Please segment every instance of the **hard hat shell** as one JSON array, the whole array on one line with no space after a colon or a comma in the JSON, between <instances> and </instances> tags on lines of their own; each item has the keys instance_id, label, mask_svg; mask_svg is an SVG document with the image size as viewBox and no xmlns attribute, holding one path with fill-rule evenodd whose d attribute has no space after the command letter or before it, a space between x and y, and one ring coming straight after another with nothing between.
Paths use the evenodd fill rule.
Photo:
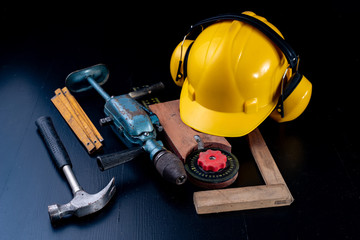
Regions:
<instances>
[{"instance_id":1,"label":"hard hat shell","mask_svg":"<svg viewBox=\"0 0 360 240\"><path fill-rule=\"evenodd\" d=\"M187 77L184 82L180 98L180 116L184 123L199 131L214 135L232 137L244 136L253 130L269 116L276 106L280 93L281 82L285 72L288 67L288 63L284 55L271 40L255 27L243 22L226 20L211 25L202 31L194 42L188 56L187 69ZM279 30L262 17L258 16L251 12L244 13L257 18L268 25L281 36Z\"/></svg>"}]
</instances>

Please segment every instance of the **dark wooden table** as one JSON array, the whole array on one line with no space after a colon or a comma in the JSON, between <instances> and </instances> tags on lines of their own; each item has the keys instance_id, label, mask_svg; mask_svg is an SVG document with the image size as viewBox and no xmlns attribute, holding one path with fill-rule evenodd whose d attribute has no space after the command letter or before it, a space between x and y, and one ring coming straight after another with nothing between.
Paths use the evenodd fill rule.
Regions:
<instances>
[{"instance_id":1,"label":"dark wooden table","mask_svg":"<svg viewBox=\"0 0 360 240\"><path fill-rule=\"evenodd\" d=\"M112 5L100 2L85 6L44 4L40 5L3 4L0 8L0 226L0 239L229 239L359 239L360 193L360 159L358 129L359 35L357 31L359 10L347 1L329 2L325 5L315 6L301 1L292 6L285 2L274 5L255 2L212 3L207 1L204 5L195 6L184 2L178 7L169 1L165 4L143 3ZM239 12L251 10L265 17L282 31L285 37L301 57L301 70L313 84L313 97L309 107L301 117L294 122L278 124L269 119L261 125L260 129L295 200L291 206L205 215L196 215L192 198L193 192L200 190L188 183L180 188L164 182L145 157L104 172L99 171L94 156L89 156L51 102L54 89L64 86L64 79L72 71L103 62L110 68L110 79L103 87L111 95L119 95L131 91L133 87L164 81L167 90L157 95L161 101L178 99L180 90L172 82L169 72L169 63L172 50L181 40L190 25L203 18L226 12ZM117 192L115 197L102 212L80 219L69 219L58 227L51 227L46 206L56 203L63 204L72 200L72 194L66 182L55 168L35 126L35 120L42 115L51 116L73 162L73 169L80 183L87 192L94 193L103 188L113 175L116 179ZM90 92L74 95L105 138L103 153L109 153L125 149L110 128L100 128L97 120L103 116L103 100L96 92ZM234 153L240 160L240 171L235 186L251 186L263 183L244 138L230 138Z\"/></svg>"}]
</instances>

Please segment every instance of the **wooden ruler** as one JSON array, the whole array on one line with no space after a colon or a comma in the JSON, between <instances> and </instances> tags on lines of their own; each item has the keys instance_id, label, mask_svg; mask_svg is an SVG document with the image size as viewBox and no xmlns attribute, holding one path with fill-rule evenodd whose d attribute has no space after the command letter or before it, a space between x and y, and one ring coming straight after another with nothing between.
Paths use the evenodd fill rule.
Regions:
<instances>
[{"instance_id":1,"label":"wooden ruler","mask_svg":"<svg viewBox=\"0 0 360 240\"><path fill-rule=\"evenodd\" d=\"M62 116L82 143L87 150L89 154L101 148L103 139L102 137L81 107L74 97L70 93L68 89L65 87L61 89L59 88L55 90L55 96L51 100Z\"/></svg>"}]
</instances>

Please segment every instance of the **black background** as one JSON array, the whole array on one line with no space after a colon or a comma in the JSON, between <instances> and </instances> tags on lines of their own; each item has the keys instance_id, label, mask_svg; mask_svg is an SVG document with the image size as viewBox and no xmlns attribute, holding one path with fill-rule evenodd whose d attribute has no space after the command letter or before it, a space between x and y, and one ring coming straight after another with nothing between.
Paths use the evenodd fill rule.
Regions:
<instances>
[{"instance_id":1,"label":"black background","mask_svg":"<svg viewBox=\"0 0 360 240\"><path fill-rule=\"evenodd\" d=\"M247 1L191 2L181 1L160 3L139 1L112 3L104 2L78 4L72 3L22 3L1 4L0 11L0 239L293 239L359 239L360 196L359 129L357 120L359 68L359 8L353 1L328 1L324 2L306 1L291 2L287 1ZM265 17L279 29L301 58L300 70L313 84L313 96L308 108L300 118L290 123L278 124L269 119L261 125L260 129L295 200L293 204L287 207L243 211L205 215L196 215L191 196L198 189L189 184L177 188L162 180L146 158L137 160L105 172L99 172L94 157L90 157L50 101L55 89L64 86L64 79L72 71L99 63L105 63L110 71L110 79L103 87L111 96L129 92L133 87L164 81L167 90L158 95L161 101L178 99L180 90L172 82L169 71L170 56L174 48L182 39L189 26L204 18L223 13L238 13L249 10ZM52 163L43 143L36 130L35 120L42 115L50 115L73 161L74 172L83 188L90 193L95 193L104 187L113 175L116 179L117 192L115 197L102 212L80 219L69 219L59 226L52 227L47 216L47 205L67 203L72 197L69 187ZM105 140L103 154L126 149L109 128L100 128L96 121L103 116L103 100L94 91L74 95L85 111L100 130ZM240 173L234 187L263 184L247 146L244 138L230 138L234 153L240 160Z\"/></svg>"}]
</instances>

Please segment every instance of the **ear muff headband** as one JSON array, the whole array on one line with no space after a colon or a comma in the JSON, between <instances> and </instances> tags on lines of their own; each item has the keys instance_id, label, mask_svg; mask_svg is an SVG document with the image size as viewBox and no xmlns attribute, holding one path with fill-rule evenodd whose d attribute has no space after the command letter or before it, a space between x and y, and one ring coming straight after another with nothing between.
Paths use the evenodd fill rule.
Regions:
<instances>
[{"instance_id":1,"label":"ear muff headband","mask_svg":"<svg viewBox=\"0 0 360 240\"><path fill-rule=\"evenodd\" d=\"M194 42L192 42L189 46L185 54L184 59L184 66L183 68L184 72L183 76L184 74L184 79L186 79L187 75L187 63L190 50Z\"/></svg>"},{"instance_id":2,"label":"ear muff headband","mask_svg":"<svg viewBox=\"0 0 360 240\"><path fill-rule=\"evenodd\" d=\"M247 23L251 25L259 30L263 33L282 51L286 58L290 66L294 72L296 72L298 63L298 58L295 52L287 42L277 33L270 27L263 22L256 18L245 14L236 15L230 14L221 15L202 20L195 24L191 26L186 35L187 37L196 27L212 23L216 21L223 20L236 20Z\"/></svg>"}]
</instances>

